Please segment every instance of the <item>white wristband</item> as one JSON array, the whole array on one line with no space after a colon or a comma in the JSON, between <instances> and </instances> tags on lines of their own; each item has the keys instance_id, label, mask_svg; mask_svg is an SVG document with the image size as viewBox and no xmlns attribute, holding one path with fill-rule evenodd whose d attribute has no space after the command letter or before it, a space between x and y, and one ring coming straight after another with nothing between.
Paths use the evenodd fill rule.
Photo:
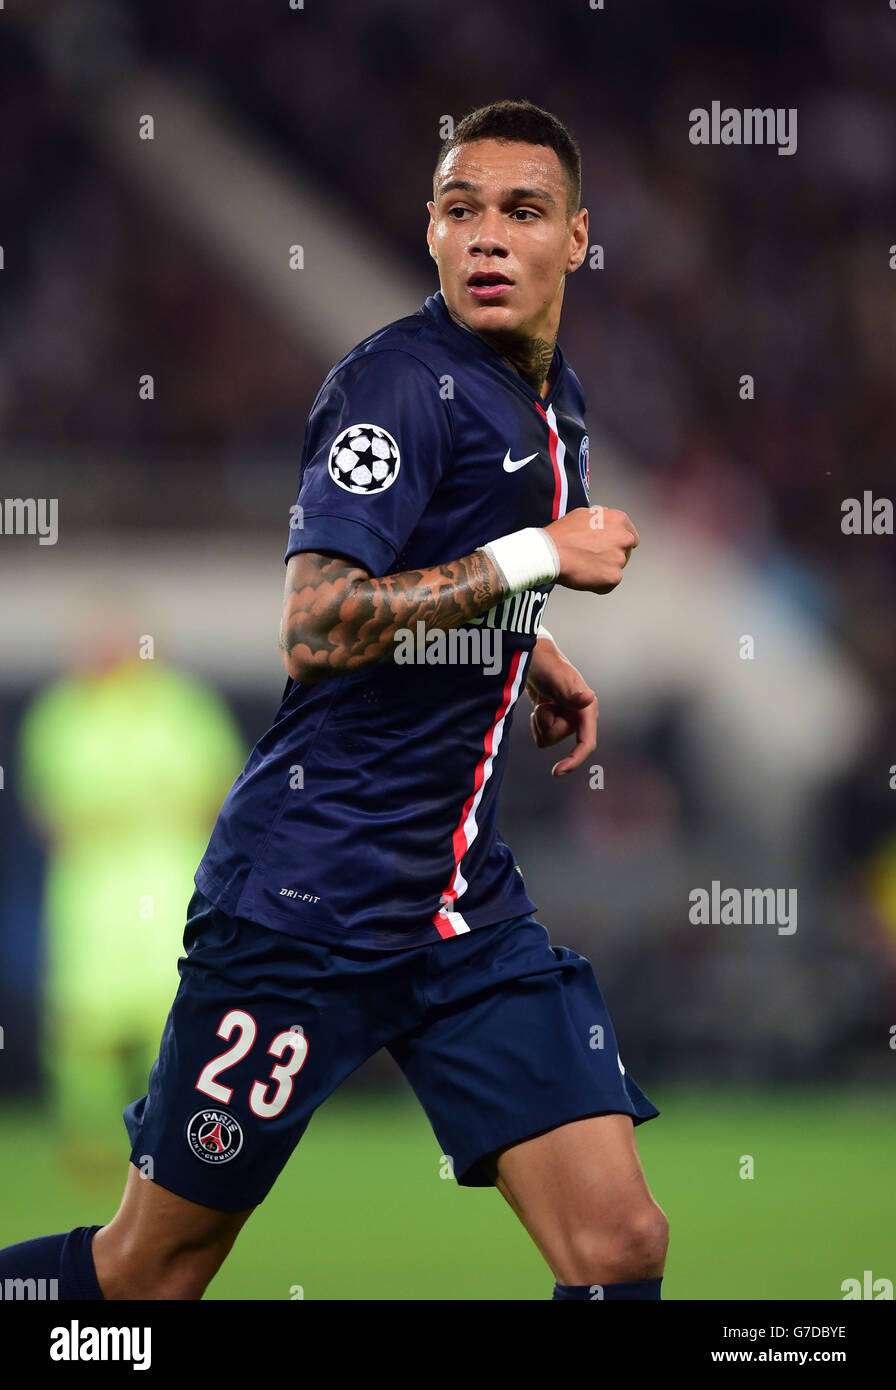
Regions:
<instances>
[{"instance_id":1,"label":"white wristband","mask_svg":"<svg viewBox=\"0 0 896 1390\"><path fill-rule=\"evenodd\" d=\"M539 622L539 625L536 631L536 641L540 638L546 638L555 642L556 646L556 639L554 639L551 633Z\"/></svg>"},{"instance_id":2,"label":"white wristband","mask_svg":"<svg viewBox=\"0 0 896 1390\"><path fill-rule=\"evenodd\" d=\"M484 551L495 565L504 582L509 594L514 594L523 590L555 580L560 572L559 554L551 537L541 528L529 527L504 536L478 548Z\"/></svg>"}]
</instances>

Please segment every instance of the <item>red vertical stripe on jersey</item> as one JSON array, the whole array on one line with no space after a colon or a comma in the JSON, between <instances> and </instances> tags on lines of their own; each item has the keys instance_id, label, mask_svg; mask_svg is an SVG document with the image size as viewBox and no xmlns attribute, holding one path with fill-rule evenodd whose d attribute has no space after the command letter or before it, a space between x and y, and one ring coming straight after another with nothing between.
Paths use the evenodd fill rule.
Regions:
<instances>
[{"instance_id":1,"label":"red vertical stripe on jersey","mask_svg":"<svg viewBox=\"0 0 896 1390\"><path fill-rule=\"evenodd\" d=\"M557 520L560 514L560 501L562 493L562 481L560 467L557 455L558 435L551 425L544 409L536 402L536 408L548 425L549 433L549 452L554 474L555 485L552 506L552 519Z\"/></svg>"},{"instance_id":2,"label":"red vertical stripe on jersey","mask_svg":"<svg viewBox=\"0 0 896 1390\"><path fill-rule=\"evenodd\" d=\"M511 703L513 689L520 663L529 653L519 649L513 656L498 709L484 740L483 751L475 770L473 788L464 804L458 824L452 837L454 864L448 887L442 892L442 906L433 916L433 922L442 938L459 935L444 912L458 896L455 884L460 864L474 837L468 837L467 821L474 804L480 799L485 780L486 768L494 752L496 733L506 715Z\"/></svg>"}]
</instances>

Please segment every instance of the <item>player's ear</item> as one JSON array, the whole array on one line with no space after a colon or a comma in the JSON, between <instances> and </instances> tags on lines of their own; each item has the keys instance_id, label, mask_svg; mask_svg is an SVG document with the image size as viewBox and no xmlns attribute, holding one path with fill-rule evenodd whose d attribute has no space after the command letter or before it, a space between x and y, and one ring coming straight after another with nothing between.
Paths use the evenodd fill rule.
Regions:
<instances>
[{"instance_id":1,"label":"player's ear","mask_svg":"<svg viewBox=\"0 0 896 1390\"><path fill-rule=\"evenodd\" d=\"M588 252L588 210L583 208L572 218L571 233L578 244L576 248L571 254L567 270L571 272L576 270L583 264Z\"/></svg>"},{"instance_id":2,"label":"player's ear","mask_svg":"<svg viewBox=\"0 0 896 1390\"><path fill-rule=\"evenodd\" d=\"M436 259L433 247L434 219L435 213L435 207L434 203L430 201L426 205L430 215L430 220L428 225L426 234L430 257Z\"/></svg>"}]
</instances>

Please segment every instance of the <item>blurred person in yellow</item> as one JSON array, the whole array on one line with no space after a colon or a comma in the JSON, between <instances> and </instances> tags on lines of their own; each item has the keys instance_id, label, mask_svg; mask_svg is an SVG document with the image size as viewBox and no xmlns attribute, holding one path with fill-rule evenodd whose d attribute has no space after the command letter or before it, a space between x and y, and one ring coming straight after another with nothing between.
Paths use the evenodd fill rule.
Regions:
<instances>
[{"instance_id":1,"label":"blurred person in yellow","mask_svg":"<svg viewBox=\"0 0 896 1390\"><path fill-rule=\"evenodd\" d=\"M82 643L78 667L40 691L25 712L19 736L20 787L25 809L48 849L43 904L45 963L41 1060L49 1086L60 1160L67 1173L79 1180L102 1181L121 1165L121 1112L153 1063L177 978L177 960L182 948L183 904L223 796L246 757L243 742L227 704L212 688L139 650L139 639L106 613Z\"/></svg>"},{"instance_id":2,"label":"blurred person in yellow","mask_svg":"<svg viewBox=\"0 0 896 1390\"><path fill-rule=\"evenodd\" d=\"M868 861L865 872L870 901L881 929L881 937L890 953L896 980L896 832L890 832L879 841Z\"/></svg>"}]
</instances>

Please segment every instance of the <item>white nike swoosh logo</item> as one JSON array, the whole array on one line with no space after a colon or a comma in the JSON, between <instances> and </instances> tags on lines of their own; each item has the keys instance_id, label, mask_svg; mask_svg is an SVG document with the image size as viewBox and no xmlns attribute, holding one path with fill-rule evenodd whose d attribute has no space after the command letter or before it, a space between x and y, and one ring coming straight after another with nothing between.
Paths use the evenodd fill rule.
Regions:
<instances>
[{"instance_id":1,"label":"white nike swoosh logo","mask_svg":"<svg viewBox=\"0 0 896 1390\"><path fill-rule=\"evenodd\" d=\"M533 459L538 456L537 452L524 458L517 460L511 460L508 448L503 461L503 465L504 471L511 473L517 470Z\"/></svg>"}]
</instances>

